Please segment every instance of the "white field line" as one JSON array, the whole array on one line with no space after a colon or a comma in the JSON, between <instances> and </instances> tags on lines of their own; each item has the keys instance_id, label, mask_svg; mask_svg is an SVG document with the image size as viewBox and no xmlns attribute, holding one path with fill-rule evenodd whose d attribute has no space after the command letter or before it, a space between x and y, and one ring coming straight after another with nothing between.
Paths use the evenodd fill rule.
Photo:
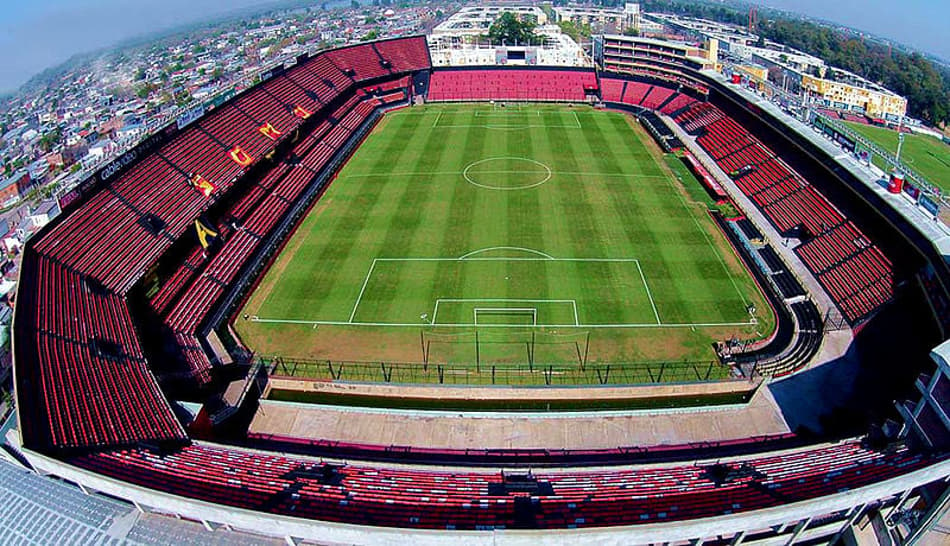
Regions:
<instances>
[{"instance_id":1,"label":"white field line","mask_svg":"<svg viewBox=\"0 0 950 546\"><path fill-rule=\"evenodd\" d=\"M369 280L374 270L376 263L377 259L374 259L363 282L361 289L357 298L354 304L351 314L349 318L349 322L352 323L356 313L357 309L365 290Z\"/></svg>"},{"instance_id":2,"label":"white field line","mask_svg":"<svg viewBox=\"0 0 950 546\"><path fill-rule=\"evenodd\" d=\"M754 320L744 322L702 323L666 323L662 324L650 323L585 324L539 324L538 327L551 328L577 328L600 329L635 328L677 328L738 327L753 326L758 323ZM348 326L389 327L413 327L418 328L428 325L424 323L351 322L347 321L332 321L264 318L253 316L248 319L253 322L282 324ZM457 328L470 328L476 325L469 323L453 323L433 325L438 327ZM481 327L517 327L524 328L524 325L481 325Z\"/></svg>"},{"instance_id":3,"label":"white field line","mask_svg":"<svg viewBox=\"0 0 950 546\"><path fill-rule=\"evenodd\" d=\"M340 175L337 179L352 178L363 178L409 176L416 176L420 177L431 176L438 176L463 175L463 171L425 171L411 172L405 171L403 172L368 173ZM551 173L555 175L559 174L564 175L604 177L639 178L644 179L669 179L664 175L650 175L630 173L603 173L580 171L556 171L552 170ZM537 172L535 171L503 171L513 174L527 174ZM497 173L502 171L491 171Z\"/></svg>"},{"instance_id":4,"label":"white field line","mask_svg":"<svg viewBox=\"0 0 950 546\"><path fill-rule=\"evenodd\" d=\"M385 262L395 262L404 261L411 262L416 261L421 262L444 261L545 261L568 262L612 262L623 263L638 262L637 258L552 258L537 256L539 257L526 257L522 258L506 257L486 257L482 258L474 257L448 257L444 258L436 257L402 258L375 258L374 261Z\"/></svg>"},{"instance_id":5,"label":"white field line","mask_svg":"<svg viewBox=\"0 0 950 546\"><path fill-rule=\"evenodd\" d=\"M532 317L532 322L531 326L537 326L537 308L476 308L473 309L474 325L478 327L478 316L479 312L490 314L488 313L501 314L523 314L530 313ZM484 323L482 326L486 326Z\"/></svg>"},{"instance_id":6,"label":"white field line","mask_svg":"<svg viewBox=\"0 0 950 546\"><path fill-rule=\"evenodd\" d=\"M695 215L692 208L688 204L681 192L668 177L663 177L667 179L668 183L673 191L678 197L684 208L704 238L719 262L734 288L742 301L744 306L748 307L748 302L738 285L733 275L726 264L724 259L713 243L705 229L701 225ZM674 177L677 174L673 173Z\"/></svg>"},{"instance_id":7,"label":"white field line","mask_svg":"<svg viewBox=\"0 0 950 546\"><path fill-rule=\"evenodd\" d=\"M639 271L645 290L650 302L658 325L662 324L653 298L641 267L639 261L637 261L637 267Z\"/></svg>"},{"instance_id":8,"label":"white field line","mask_svg":"<svg viewBox=\"0 0 950 546\"><path fill-rule=\"evenodd\" d=\"M537 255L550 260L557 260L553 256L537 250L522 247L508 246L495 246L481 249L470 252L459 257L460 260L469 258L480 253L499 250L514 250Z\"/></svg>"},{"instance_id":9,"label":"white field line","mask_svg":"<svg viewBox=\"0 0 950 546\"><path fill-rule=\"evenodd\" d=\"M554 258L539 251L517 247L491 247L475 251L474 253L499 249L521 250L541 254L536 257L513 258L507 257L472 257L473 252L454 258L375 258L372 263L365 277L353 307L348 321L298 321L287 319L290 323L339 325L340 324L367 325L417 326L420 324L406 323L371 323L354 321L357 310L377 262L444 262L479 261L488 262L509 261L520 262L543 261L606 263L635 263L658 324L663 325L659 317L658 312L640 263L637 258ZM574 324L564 324L540 325L547 327L640 327L640 324L601 325L580 325L576 300L560 299L514 299L492 298L441 298L436 300L430 324L441 326L458 327L467 324L437 324L437 314L440 303L445 302L481 301L488 302L528 302L571 303L573 308ZM251 320L257 322L285 322L285 319L268 319L254 316ZM689 324L697 327L703 324Z\"/></svg>"},{"instance_id":10,"label":"white field line","mask_svg":"<svg viewBox=\"0 0 950 546\"><path fill-rule=\"evenodd\" d=\"M576 112L572 111L573 114L576 122L577 124L577 128L580 129L582 128L581 124Z\"/></svg>"},{"instance_id":11,"label":"white field line","mask_svg":"<svg viewBox=\"0 0 950 546\"><path fill-rule=\"evenodd\" d=\"M484 302L489 303L515 303L519 304L526 303L571 303L576 326L579 322L576 300L570 299L531 299L509 298L438 298L435 303L430 324L438 326L437 319L437 315L440 305L444 303Z\"/></svg>"},{"instance_id":12,"label":"white field line","mask_svg":"<svg viewBox=\"0 0 950 546\"><path fill-rule=\"evenodd\" d=\"M437 116L433 123L432 128L437 128L439 122L443 114L443 111L439 111Z\"/></svg>"},{"instance_id":13,"label":"white field line","mask_svg":"<svg viewBox=\"0 0 950 546\"><path fill-rule=\"evenodd\" d=\"M532 128L544 128L567 129L578 129L579 127L572 125L568 125L560 124L556 125L550 124L537 124L515 125L502 125L480 124L454 124L450 125L440 125L436 128L479 128L505 130L518 130Z\"/></svg>"},{"instance_id":14,"label":"white field line","mask_svg":"<svg viewBox=\"0 0 950 546\"><path fill-rule=\"evenodd\" d=\"M499 249L508 249L539 253L537 257L512 258L508 257L472 257L472 252L456 258L375 258L369 269L353 307L348 324L368 324L354 322L356 312L377 262L495 262L522 262L545 261L584 263L635 263L658 324L661 324L655 303L653 299L638 259L634 258L555 258L539 251L517 247L491 247L474 251L474 253ZM431 324L436 324L436 319L439 303L453 301L487 301L560 302L573 303L574 327L580 324L575 300L567 300L545 299L541 300L476 298L464 299L455 299L444 298L436 300ZM553 327L557 326L566 327L572 325L542 325ZM326 322L312 321L319 324L326 324Z\"/></svg>"}]
</instances>

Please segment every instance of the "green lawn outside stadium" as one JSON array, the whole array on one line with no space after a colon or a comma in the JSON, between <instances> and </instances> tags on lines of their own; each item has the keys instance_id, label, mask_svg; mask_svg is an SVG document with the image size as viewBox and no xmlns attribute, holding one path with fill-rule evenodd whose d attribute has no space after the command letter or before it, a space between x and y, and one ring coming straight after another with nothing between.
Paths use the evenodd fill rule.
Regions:
<instances>
[{"instance_id":1,"label":"green lawn outside stadium","mask_svg":"<svg viewBox=\"0 0 950 546\"><path fill-rule=\"evenodd\" d=\"M950 146L931 136L914 134L907 134L903 143L901 161L937 186L945 193L950 192ZM892 154L896 153L898 142L898 132L889 129L857 123L845 122L851 129L883 148ZM875 163L878 167L888 169L890 165L886 165L878 159Z\"/></svg>"},{"instance_id":2,"label":"green lawn outside stadium","mask_svg":"<svg viewBox=\"0 0 950 546\"><path fill-rule=\"evenodd\" d=\"M584 107L477 104L415 107L388 114L367 138L298 229L248 301L235 325L242 340L259 354L306 360L419 362L429 339L429 359L436 362L522 364L529 358L522 343L535 331L534 362L577 363L581 337L590 362L711 361L712 342L736 335L748 338L770 334L775 320L758 289L706 212L707 203L694 199L699 184L691 176L680 184L647 135L629 116ZM482 346L474 349L474 331L480 332ZM750 303L757 309L754 322L747 311Z\"/></svg>"}]
</instances>

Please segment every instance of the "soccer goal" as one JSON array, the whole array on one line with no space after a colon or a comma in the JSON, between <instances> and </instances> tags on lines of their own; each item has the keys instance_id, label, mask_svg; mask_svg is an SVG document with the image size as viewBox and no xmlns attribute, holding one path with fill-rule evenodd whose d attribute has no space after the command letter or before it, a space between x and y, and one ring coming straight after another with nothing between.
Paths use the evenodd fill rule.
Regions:
<instances>
[{"instance_id":1,"label":"soccer goal","mask_svg":"<svg viewBox=\"0 0 950 546\"><path fill-rule=\"evenodd\" d=\"M586 367L591 349L591 334L589 330L571 329L556 331L536 326L536 314L528 310L507 308L503 311L517 311L512 313L507 312L496 315L478 313L479 326L463 331L455 329L448 331L432 327L423 328L420 333L423 364L440 363L474 364L477 371L484 365L527 365L529 371L534 371L535 363L560 365L574 363L582 370ZM521 324L507 321L506 327L500 327L496 319L519 320ZM493 317L490 326L483 326L489 316Z\"/></svg>"}]
</instances>

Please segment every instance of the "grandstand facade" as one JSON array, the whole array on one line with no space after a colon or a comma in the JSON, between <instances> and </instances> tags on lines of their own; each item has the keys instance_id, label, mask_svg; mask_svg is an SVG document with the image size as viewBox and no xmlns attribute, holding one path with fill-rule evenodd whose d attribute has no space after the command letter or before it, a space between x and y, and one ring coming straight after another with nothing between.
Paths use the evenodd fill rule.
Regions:
<instances>
[{"instance_id":1,"label":"grandstand facade","mask_svg":"<svg viewBox=\"0 0 950 546\"><path fill-rule=\"evenodd\" d=\"M35 469L132 502L144 509L271 536L348 543L443 542L537 544L539 540L620 543L835 543L868 522L880 522L903 541L919 535L946 510L950 400L943 348L930 360L926 352L947 336L950 271L944 260L947 231L892 200L840 155L717 74L693 50L640 40L627 47L618 37L603 37L601 68L504 67L434 68L425 36L353 45L304 56L263 76L262 82L187 125L170 125L91 177L63 200L63 214L27 243L13 331L18 420L17 456ZM417 446L398 452L371 445L289 454L252 441L213 434L214 424L230 401L220 391L249 356L227 332L235 307L339 168L387 110L423 101L494 101L590 102L637 114L665 146L688 148L691 167L718 197L734 200L745 215L721 225L781 316L776 335L760 345L720 354L753 380L793 375L813 360L830 325L850 331L869 369L899 361L913 377L872 395L885 407L901 398L902 428L844 429L829 435L752 438L725 446L689 445L654 452L649 446L596 451L449 453ZM182 394L209 400L198 414L183 418ZM900 325L905 314L923 315L924 329L908 333Z\"/></svg>"}]
</instances>

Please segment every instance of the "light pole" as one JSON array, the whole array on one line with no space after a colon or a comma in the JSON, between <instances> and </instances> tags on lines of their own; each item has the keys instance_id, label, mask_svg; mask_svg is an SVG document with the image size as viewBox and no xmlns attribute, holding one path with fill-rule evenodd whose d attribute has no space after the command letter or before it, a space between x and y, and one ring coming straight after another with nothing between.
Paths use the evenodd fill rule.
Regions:
<instances>
[{"instance_id":1,"label":"light pole","mask_svg":"<svg viewBox=\"0 0 950 546\"><path fill-rule=\"evenodd\" d=\"M903 115L899 118L898 129L897 127L898 135L898 144L895 157L895 168L900 168L900 157L904 140L904 134L901 129L902 129L903 119Z\"/></svg>"}]
</instances>

